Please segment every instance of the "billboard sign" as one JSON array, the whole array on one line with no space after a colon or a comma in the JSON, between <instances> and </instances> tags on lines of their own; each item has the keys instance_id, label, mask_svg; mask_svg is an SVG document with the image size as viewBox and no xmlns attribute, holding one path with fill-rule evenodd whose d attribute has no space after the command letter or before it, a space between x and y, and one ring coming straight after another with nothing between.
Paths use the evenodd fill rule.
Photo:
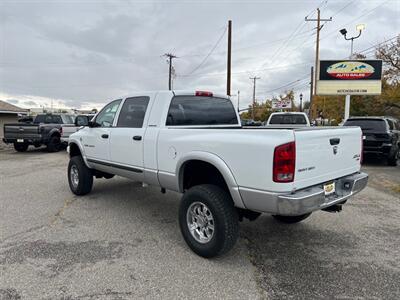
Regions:
<instances>
[{"instance_id":1,"label":"billboard sign","mask_svg":"<svg viewBox=\"0 0 400 300\"><path fill-rule=\"evenodd\" d=\"M292 107L292 101L289 99L284 99L280 100L276 99L273 99L272 102L272 109L291 109Z\"/></svg>"},{"instance_id":2,"label":"billboard sign","mask_svg":"<svg viewBox=\"0 0 400 300\"><path fill-rule=\"evenodd\" d=\"M317 82L317 95L377 95L381 94L382 60L324 60L320 62L320 68L319 79Z\"/></svg>"}]
</instances>

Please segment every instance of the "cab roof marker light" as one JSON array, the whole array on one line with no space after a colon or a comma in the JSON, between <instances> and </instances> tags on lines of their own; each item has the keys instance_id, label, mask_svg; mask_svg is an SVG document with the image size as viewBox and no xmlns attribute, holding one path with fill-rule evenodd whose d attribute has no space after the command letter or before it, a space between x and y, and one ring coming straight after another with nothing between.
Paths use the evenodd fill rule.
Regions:
<instances>
[{"instance_id":1,"label":"cab roof marker light","mask_svg":"<svg viewBox=\"0 0 400 300\"><path fill-rule=\"evenodd\" d=\"M213 95L213 93L208 91L196 91L195 94L195 96L208 97L212 97Z\"/></svg>"}]
</instances>

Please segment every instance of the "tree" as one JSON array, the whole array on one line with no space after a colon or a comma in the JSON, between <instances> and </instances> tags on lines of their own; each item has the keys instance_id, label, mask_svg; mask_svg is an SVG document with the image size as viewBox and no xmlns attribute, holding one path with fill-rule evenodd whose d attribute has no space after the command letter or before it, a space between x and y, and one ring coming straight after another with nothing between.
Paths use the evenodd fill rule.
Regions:
<instances>
[{"instance_id":1,"label":"tree","mask_svg":"<svg viewBox=\"0 0 400 300\"><path fill-rule=\"evenodd\" d=\"M384 44L376 49L375 57L379 59L382 59L385 65L384 73L383 74L385 79L390 83L399 83L400 77L400 34L396 40L388 44Z\"/></svg>"}]
</instances>

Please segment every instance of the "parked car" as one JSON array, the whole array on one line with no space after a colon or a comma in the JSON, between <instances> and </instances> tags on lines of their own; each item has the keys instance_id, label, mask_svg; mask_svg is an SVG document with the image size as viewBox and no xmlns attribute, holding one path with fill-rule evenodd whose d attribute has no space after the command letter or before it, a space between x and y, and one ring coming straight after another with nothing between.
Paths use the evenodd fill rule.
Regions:
<instances>
[{"instance_id":1,"label":"parked car","mask_svg":"<svg viewBox=\"0 0 400 300\"><path fill-rule=\"evenodd\" d=\"M391 117L351 117L344 124L344 126L360 126L363 133L363 152L377 154L387 158L388 165L392 166L396 166L398 161L400 158L400 121Z\"/></svg>"},{"instance_id":2,"label":"parked car","mask_svg":"<svg viewBox=\"0 0 400 300\"><path fill-rule=\"evenodd\" d=\"M262 122L260 121L256 121L252 119L242 119L241 122L242 126L262 126Z\"/></svg>"},{"instance_id":3,"label":"parked car","mask_svg":"<svg viewBox=\"0 0 400 300\"><path fill-rule=\"evenodd\" d=\"M267 126L271 126L282 127L283 124L286 127L298 127L311 126L310 123L309 119L306 113L300 112L275 112L270 115L268 119L266 124Z\"/></svg>"},{"instance_id":4,"label":"parked car","mask_svg":"<svg viewBox=\"0 0 400 300\"><path fill-rule=\"evenodd\" d=\"M48 152L54 152L59 151L62 147L61 139L63 128L66 124L73 125L74 123L74 119L73 115L63 114L38 114L32 122L23 122L8 124L4 124L4 136L3 141L7 144L13 144L16 151L23 152L27 150L30 144L38 148L42 145L46 145Z\"/></svg>"},{"instance_id":5,"label":"parked car","mask_svg":"<svg viewBox=\"0 0 400 300\"><path fill-rule=\"evenodd\" d=\"M113 101L104 107L88 125L70 136L68 151L70 156L67 175L70 189L76 195L87 195L92 189L93 177L110 177L117 175L147 184L161 187L162 192L169 190L183 193L179 211L179 225L185 241L194 252L204 257L211 257L223 254L233 247L238 236L238 221L244 217L253 220L263 212L272 214L278 221L293 223L306 219L312 212L320 210L340 211L344 202L367 185L368 175L360 171L362 135L359 127L282 129L272 128L242 128L238 115L230 99L225 96L214 95L210 92L161 91L149 93L140 93Z\"/></svg>"},{"instance_id":6,"label":"parked car","mask_svg":"<svg viewBox=\"0 0 400 300\"><path fill-rule=\"evenodd\" d=\"M62 126L62 131L61 142L64 143L68 144L69 140L69 136L77 131L83 126L86 126L83 124L88 124L88 123L94 116L94 114L82 114L80 115L74 116L74 124L66 124Z\"/></svg>"}]
</instances>

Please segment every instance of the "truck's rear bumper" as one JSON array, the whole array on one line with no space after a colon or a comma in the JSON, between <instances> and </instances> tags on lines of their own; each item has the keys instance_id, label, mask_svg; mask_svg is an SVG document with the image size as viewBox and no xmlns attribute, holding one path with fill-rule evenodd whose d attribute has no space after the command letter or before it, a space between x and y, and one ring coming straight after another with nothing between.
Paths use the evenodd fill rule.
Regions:
<instances>
[{"instance_id":1,"label":"truck's rear bumper","mask_svg":"<svg viewBox=\"0 0 400 300\"><path fill-rule=\"evenodd\" d=\"M269 192L245 188L239 188L241 195L246 207L251 210L270 213L280 215L300 215L322 209L343 202L366 187L368 180L368 175L365 173L357 173L334 180L336 188L336 192L326 197L323 184L314 186L291 193L286 194Z\"/></svg>"},{"instance_id":2,"label":"truck's rear bumper","mask_svg":"<svg viewBox=\"0 0 400 300\"><path fill-rule=\"evenodd\" d=\"M44 143L43 139L40 137L23 137L19 138L4 138L2 139L4 143L9 144L18 143L22 143L32 145L39 145Z\"/></svg>"}]
</instances>

